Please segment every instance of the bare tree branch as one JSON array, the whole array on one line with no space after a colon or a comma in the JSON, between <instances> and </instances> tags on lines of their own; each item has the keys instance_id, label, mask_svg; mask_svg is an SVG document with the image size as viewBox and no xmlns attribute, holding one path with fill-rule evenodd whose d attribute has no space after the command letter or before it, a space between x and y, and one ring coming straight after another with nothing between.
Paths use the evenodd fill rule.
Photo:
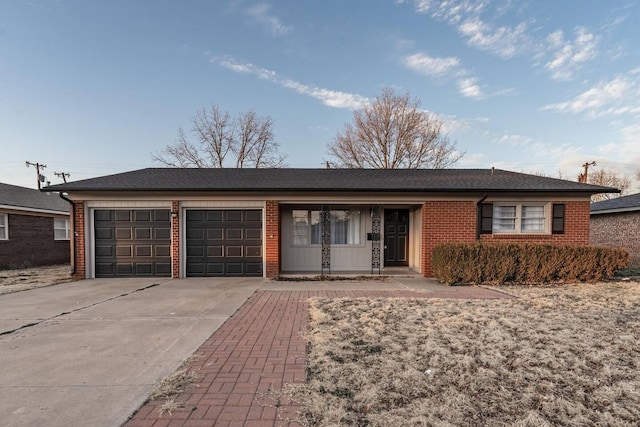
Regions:
<instances>
[{"instance_id":1,"label":"bare tree branch","mask_svg":"<svg viewBox=\"0 0 640 427\"><path fill-rule=\"evenodd\" d=\"M464 154L456 151L455 145L442 131L443 121L433 114L421 109L419 100L412 100L409 93L397 96L391 88L385 88L379 96L371 104L354 111L352 123L347 124L328 145L328 153L333 159L328 163L333 167L386 169L445 168L457 162Z\"/></svg>"},{"instance_id":2,"label":"bare tree branch","mask_svg":"<svg viewBox=\"0 0 640 427\"><path fill-rule=\"evenodd\" d=\"M619 175L615 172L603 168L589 173L588 178L588 182L592 184L620 189L622 193L601 193L592 196L592 201L608 200L625 195L631 184L631 182L629 178Z\"/></svg>"},{"instance_id":3,"label":"bare tree branch","mask_svg":"<svg viewBox=\"0 0 640 427\"><path fill-rule=\"evenodd\" d=\"M220 168L231 165L238 168L249 167L282 167L285 163L286 155L279 152L279 145L274 138L273 127L274 121L270 116L260 117L252 110L240 114L233 119L227 111L221 111L218 106L214 105L208 110L204 109L198 110L193 118L191 131L198 143L197 146L190 143L182 129L178 130L178 137L175 144L166 146L162 151L152 153L152 160L165 166L181 168L191 167L202 168Z\"/></svg>"}]
</instances>

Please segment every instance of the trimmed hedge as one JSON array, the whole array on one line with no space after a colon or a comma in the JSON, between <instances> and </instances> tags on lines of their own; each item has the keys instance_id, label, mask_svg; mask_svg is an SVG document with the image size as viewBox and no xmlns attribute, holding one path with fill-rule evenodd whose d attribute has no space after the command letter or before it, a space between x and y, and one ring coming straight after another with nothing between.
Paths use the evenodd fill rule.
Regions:
<instances>
[{"instance_id":1,"label":"trimmed hedge","mask_svg":"<svg viewBox=\"0 0 640 427\"><path fill-rule=\"evenodd\" d=\"M613 276L617 270L627 267L629 263L629 254L622 249L594 246L580 246L504 243L452 243L436 246L433 251L432 264L434 276L444 283L451 284L502 284L506 283L527 284L586 281L594 282Z\"/></svg>"}]
</instances>

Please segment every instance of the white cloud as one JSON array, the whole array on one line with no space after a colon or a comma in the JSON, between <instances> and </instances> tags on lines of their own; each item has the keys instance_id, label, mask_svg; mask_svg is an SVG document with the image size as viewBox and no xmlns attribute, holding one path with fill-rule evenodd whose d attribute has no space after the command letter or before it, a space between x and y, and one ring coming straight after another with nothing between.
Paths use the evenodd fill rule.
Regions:
<instances>
[{"instance_id":1,"label":"white cloud","mask_svg":"<svg viewBox=\"0 0 640 427\"><path fill-rule=\"evenodd\" d=\"M416 53L405 58L404 61L405 66L410 69L417 72L428 76L437 77L443 76L455 69L460 65L459 61L457 57L438 58L432 57L422 53Z\"/></svg>"},{"instance_id":2,"label":"white cloud","mask_svg":"<svg viewBox=\"0 0 640 427\"><path fill-rule=\"evenodd\" d=\"M262 25L273 34L278 36L289 33L293 28L284 24L281 21L278 17L270 13L271 5L266 3L259 3L244 9L244 13L254 21Z\"/></svg>"},{"instance_id":3,"label":"white cloud","mask_svg":"<svg viewBox=\"0 0 640 427\"><path fill-rule=\"evenodd\" d=\"M491 52L498 56L505 58L511 58L521 51L529 42L527 34L527 24L523 22L514 27L503 26L496 28L477 17L467 19L458 26L458 31L462 33L467 39L467 43L479 49Z\"/></svg>"},{"instance_id":4,"label":"white cloud","mask_svg":"<svg viewBox=\"0 0 640 427\"><path fill-rule=\"evenodd\" d=\"M590 117L615 116L640 113L640 85L634 75L633 70L625 75L618 75L613 80L600 82L591 88L578 95L572 99L567 101L544 106L542 110L549 110L575 114L582 113Z\"/></svg>"},{"instance_id":5,"label":"white cloud","mask_svg":"<svg viewBox=\"0 0 640 427\"><path fill-rule=\"evenodd\" d=\"M480 87L477 83L477 79L474 77L470 77L468 78L463 78L458 81L458 86L459 92L462 96L475 99L481 99L485 96Z\"/></svg>"},{"instance_id":6,"label":"white cloud","mask_svg":"<svg viewBox=\"0 0 640 427\"><path fill-rule=\"evenodd\" d=\"M435 78L446 78L451 77L456 79L459 92L462 96L474 99L483 99L485 95L478 83L478 79L470 74L467 70L461 68L459 59L455 57L448 57L442 58L432 57L423 53L417 53L405 57L402 64L409 69L423 75Z\"/></svg>"},{"instance_id":7,"label":"white cloud","mask_svg":"<svg viewBox=\"0 0 640 427\"><path fill-rule=\"evenodd\" d=\"M530 56L536 66L544 67L555 80L567 80L573 77L586 63L595 59L599 54L599 45L601 37L583 27L577 27L573 38L566 39L562 30L553 31L545 36L534 19L523 21L519 19L519 6L509 0L498 4L490 1L464 0L401 0L396 3L411 3L418 14L425 14L438 21L446 23L456 29L468 45L505 59L521 56ZM501 22L502 17L507 14L513 25ZM618 18L610 25L614 28L624 19ZM608 31L605 27L601 31Z\"/></svg>"},{"instance_id":8,"label":"white cloud","mask_svg":"<svg viewBox=\"0 0 640 427\"><path fill-rule=\"evenodd\" d=\"M563 33L560 29L552 33L547 37L550 49L553 53L553 58L545 64L545 68L551 72L552 78L559 80L567 80L573 77L574 72L578 69L585 63L597 57L598 53L597 47L599 38L582 27L577 27L574 41L565 41Z\"/></svg>"},{"instance_id":9,"label":"white cloud","mask_svg":"<svg viewBox=\"0 0 640 427\"><path fill-rule=\"evenodd\" d=\"M213 57L210 61L230 70L239 73L252 75L262 80L269 81L294 91L302 95L306 95L319 100L326 105L335 108L345 108L354 109L359 108L368 102L368 98L355 94L332 90L304 84L294 80L280 76L274 71L259 67L251 63L243 64L239 63L232 59L227 57L223 58Z\"/></svg>"}]
</instances>

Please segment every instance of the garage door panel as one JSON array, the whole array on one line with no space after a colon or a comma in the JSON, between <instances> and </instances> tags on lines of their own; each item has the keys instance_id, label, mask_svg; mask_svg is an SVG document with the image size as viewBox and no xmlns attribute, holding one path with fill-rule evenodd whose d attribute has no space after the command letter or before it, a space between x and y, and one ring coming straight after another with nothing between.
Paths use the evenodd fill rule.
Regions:
<instances>
[{"instance_id":1,"label":"garage door panel","mask_svg":"<svg viewBox=\"0 0 640 427\"><path fill-rule=\"evenodd\" d=\"M154 231L154 239L157 240L170 239L171 235L171 229L169 228L155 228Z\"/></svg>"},{"instance_id":2,"label":"garage door panel","mask_svg":"<svg viewBox=\"0 0 640 427\"><path fill-rule=\"evenodd\" d=\"M207 253L207 257L212 258L220 257L218 258L220 258L224 256L223 251L223 246L207 246L206 253Z\"/></svg>"},{"instance_id":3,"label":"garage door panel","mask_svg":"<svg viewBox=\"0 0 640 427\"><path fill-rule=\"evenodd\" d=\"M204 257L205 251L205 247L202 245L193 245L187 247L187 256L190 257Z\"/></svg>"},{"instance_id":4,"label":"garage door panel","mask_svg":"<svg viewBox=\"0 0 640 427\"><path fill-rule=\"evenodd\" d=\"M242 240L243 236L242 229L240 228L234 228L230 229L226 229L226 239L229 240Z\"/></svg>"},{"instance_id":5,"label":"garage door panel","mask_svg":"<svg viewBox=\"0 0 640 427\"><path fill-rule=\"evenodd\" d=\"M161 276L159 277L170 276L171 274L171 264L169 263L162 263L160 262L155 264L155 276Z\"/></svg>"},{"instance_id":6,"label":"garage door panel","mask_svg":"<svg viewBox=\"0 0 640 427\"><path fill-rule=\"evenodd\" d=\"M113 239L114 231L112 228L96 227L95 231L95 235L96 239L110 240Z\"/></svg>"},{"instance_id":7,"label":"garage door panel","mask_svg":"<svg viewBox=\"0 0 640 427\"><path fill-rule=\"evenodd\" d=\"M115 210L117 211L112 211L114 212L113 216L117 222L123 221L124 222L130 222L131 220L131 212L128 210Z\"/></svg>"},{"instance_id":8,"label":"garage door panel","mask_svg":"<svg viewBox=\"0 0 640 427\"><path fill-rule=\"evenodd\" d=\"M145 209L141 210L94 210L95 232L95 277L171 276L171 231L169 210L154 210Z\"/></svg>"},{"instance_id":9,"label":"garage door panel","mask_svg":"<svg viewBox=\"0 0 640 427\"><path fill-rule=\"evenodd\" d=\"M95 250L96 254L96 256L109 257L113 256L114 254L114 247L112 246L96 246Z\"/></svg>"},{"instance_id":10,"label":"garage door panel","mask_svg":"<svg viewBox=\"0 0 640 427\"><path fill-rule=\"evenodd\" d=\"M262 255L261 246L246 246L245 249L245 256L248 257L261 257Z\"/></svg>"},{"instance_id":11,"label":"garage door panel","mask_svg":"<svg viewBox=\"0 0 640 427\"><path fill-rule=\"evenodd\" d=\"M131 240L132 238L132 233L133 235L131 228L127 227L128 228L116 228L115 231L115 238L118 240Z\"/></svg>"},{"instance_id":12,"label":"garage door panel","mask_svg":"<svg viewBox=\"0 0 640 427\"><path fill-rule=\"evenodd\" d=\"M206 211L206 215L202 216L207 218L205 219L210 222L221 222L223 221L223 217L224 211Z\"/></svg>"},{"instance_id":13,"label":"garage door panel","mask_svg":"<svg viewBox=\"0 0 640 427\"><path fill-rule=\"evenodd\" d=\"M257 228L246 228L245 231L245 238L248 239L261 240L262 236L262 232L261 229Z\"/></svg>"},{"instance_id":14,"label":"garage door panel","mask_svg":"<svg viewBox=\"0 0 640 427\"><path fill-rule=\"evenodd\" d=\"M206 230L207 239L210 240L222 240L223 238L223 229L219 228L213 228L215 229L210 229Z\"/></svg>"},{"instance_id":15,"label":"garage door panel","mask_svg":"<svg viewBox=\"0 0 640 427\"><path fill-rule=\"evenodd\" d=\"M110 276L115 274L115 264L113 263L96 263L96 276L100 277L101 276Z\"/></svg>"},{"instance_id":16,"label":"garage door panel","mask_svg":"<svg viewBox=\"0 0 640 427\"><path fill-rule=\"evenodd\" d=\"M186 227L187 243L187 276L262 276L262 210L244 210L234 209L232 210L187 210L187 223ZM204 246L204 251L194 249ZM200 264L204 264L204 268L200 268Z\"/></svg>"},{"instance_id":17,"label":"garage door panel","mask_svg":"<svg viewBox=\"0 0 640 427\"><path fill-rule=\"evenodd\" d=\"M153 213L153 217L155 222L168 222L170 219L170 214L169 210L154 210Z\"/></svg>"},{"instance_id":18,"label":"garage door panel","mask_svg":"<svg viewBox=\"0 0 640 427\"><path fill-rule=\"evenodd\" d=\"M261 213L261 211L255 210L244 211L244 221L247 222L261 222L262 218Z\"/></svg>"},{"instance_id":19,"label":"garage door panel","mask_svg":"<svg viewBox=\"0 0 640 427\"><path fill-rule=\"evenodd\" d=\"M155 256L160 257L170 257L171 255L171 249L169 245L154 245L154 250Z\"/></svg>"},{"instance_id":20,"label":"garage door panel","mask_svg":"<svg viewBox=\"0 0 640 427\"><path fill-rule=\"evenodd\" d=\"M116 255L119 259L120 257L131 258L133 255L133 246L129 245L125 246L116 246Z\"/></svg>"},{"instance_id":21,"label":"garage door panel","mask_svg":"<svg viewBox=\"0 0 640 427\"><path fill-rule=\"evenodd\" d=\"M135 228L135 240L139 240L143 239L150 240L152 235L151 228Z\"/></svg>"}]
</instances>

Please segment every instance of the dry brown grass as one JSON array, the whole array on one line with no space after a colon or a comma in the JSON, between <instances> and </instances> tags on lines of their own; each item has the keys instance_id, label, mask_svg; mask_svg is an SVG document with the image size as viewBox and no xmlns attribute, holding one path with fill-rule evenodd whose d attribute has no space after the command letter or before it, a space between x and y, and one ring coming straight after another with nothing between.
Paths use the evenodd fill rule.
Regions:
<instances>
[{"instance_id":1,"label":"dry brown grass","mask_svg":"<svg viewBox=\"0 0 640 427\"><path fill-rule=\"evenodd\" d=\"M176 371L165 377L158 383L153 388L149 397L150 400L168 399L166 404L173 404L174 399L172 398L185 391L187 387L195 381L199 376L196 371L189 369L192 362L201 356L197 354L193 354L184 360Z\"/></svg>"},{"instance_id":2,"label":"dry brown grass","mask_svg":"<svg viewBox=\"0 0 640 427\"><path fill-rule=\"evenodd\" d=\"M0 295L15 292L67 282L71 280L70 272L72 268L68 265L56 265L58 266L39 267L35 267L23 269L7 270L0 270Z\"/></svg>"},{"instance_id":3,"label":"dry brown grass","mask_svg":"<svg viewBox=\"0 0 640 427\"><path fill-rule=\"evenodd\" d=\"M509 300L382 299L315 299L311 301L310 350L307 383L290 389L289 394L303 405L301 424L319 426L354 425L366 426L638 426L640 421L640 284L635 281L548 287L500 287L520 298Z\"/></svg>"}]
</instances>

